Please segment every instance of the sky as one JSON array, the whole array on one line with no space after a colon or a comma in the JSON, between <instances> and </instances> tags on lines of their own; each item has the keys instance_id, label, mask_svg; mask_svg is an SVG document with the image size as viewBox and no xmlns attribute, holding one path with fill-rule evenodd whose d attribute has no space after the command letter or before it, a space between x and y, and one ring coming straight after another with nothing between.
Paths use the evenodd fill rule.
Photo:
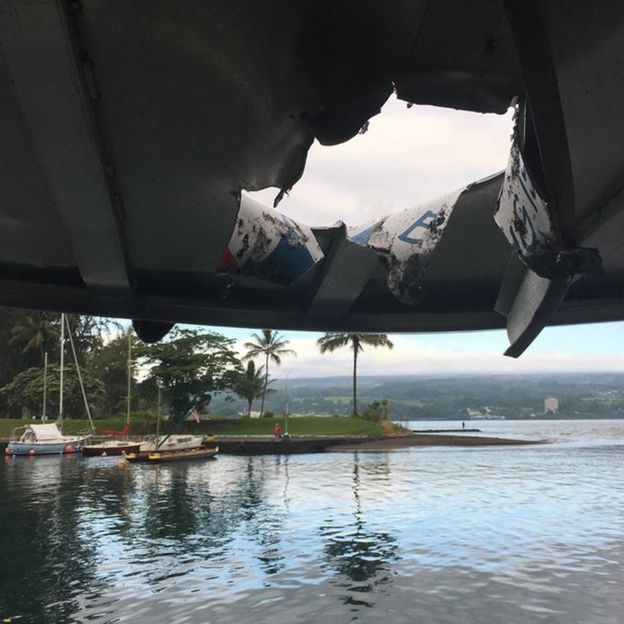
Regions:
<instances>
[{"instance_id":1,"label":"sky","mask_svg":"<svg viewBox=\"0 0 624 624\"><path fill-rule=\"evenodd\" d=\"M512 134L512 115L488 115L421 106L408 107L392 97L385 106L381 114L371 119L368 131L341 145L324 147L316 143L311 148L303 177L279 206L279 210L295 219L313 226L328 226L339 220L356 225L440 196L505 168ZM396 347L391 351L373 350L364 353L359 364L360 374L433 374L624 371L624 322L545 329L523 356L516 360L501 355L509 344L504 331L462 333L390 335ZM351 354L346 350L321 357L316 346L316 332L282 332L298 355L297 359L287 359L275 374L279 377L291 370L290 378L347 375L351 373ZM240 349L252 330L211 328L236 339ZM277 189L268 189L249 195L267 205L272 205Z\"/></svg>"}]
</instances>

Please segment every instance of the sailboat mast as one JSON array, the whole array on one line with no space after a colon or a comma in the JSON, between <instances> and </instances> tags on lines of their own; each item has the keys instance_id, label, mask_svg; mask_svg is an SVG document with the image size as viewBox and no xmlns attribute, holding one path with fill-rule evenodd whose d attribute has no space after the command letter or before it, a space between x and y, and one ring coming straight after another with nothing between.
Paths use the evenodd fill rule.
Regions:
<instances>
[{"instance_id":1,"label":"sailboat mast","mask_svg":"<svg viewBox=\"0 0 624 624\"><path fill-rule=\"evenodd\" d=\"M61 326L60 349L60 379L59 402L59 422L63 423L62 422L63 416L63 399L64 377L64 355L65 333L65 315L61 313Z\"/></svg>"},{"instance_id":2,"label":"sailboat mast","mask_svg":"<svg viewBox=\"0 0 624 624\"><path fill-rule=\"evenodd\" d=\"M160 430L161 408L161 390L160 385L157 385L157 415L156 436L158 441L160 434Z\"/></svg>"},{"instance_id":3,"label":"sailboat mast","mask_svg":"<svg viewBox=\"0 0 624 624\"><path fill-rule=\"evenodd\" d=\"M69 321L65 319L68 335L77 375L86 411L90 426L91 432L95 434L95 429L83 381L81 372L73 339L70 326L69 325Z\"/></svg>"},{"instance_id":4,"label":"sailboat mast","mask_svg":"<svg viewBox=\"0 0 624 624\"><path fill-rule=\"evenodd\" d=\"M46 412L47 392L47 375L48 355L47 350L44 354L44 369L43 390L42 413L41 421L47 420Z\"/></svg>"},{"instance_id":5,"label":"sailboat mast","mask_svg":"<svg viewBox=\"0 0 624 624\"><path fill-rule=\"evenodd\" d=\"M129 426L130 422L131 402L131 395L132 373L132 335L130 331L128 333L128 344L127 367L127 413L126 424L127 436L129 439Z\"/></svg>"}]
</instances>

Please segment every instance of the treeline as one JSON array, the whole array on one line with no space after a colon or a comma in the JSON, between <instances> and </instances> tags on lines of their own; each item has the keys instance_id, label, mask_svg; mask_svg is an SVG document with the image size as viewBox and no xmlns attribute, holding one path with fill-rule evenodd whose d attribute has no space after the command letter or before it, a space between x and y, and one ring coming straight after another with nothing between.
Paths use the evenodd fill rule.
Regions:
<instances>
[{"instance_id":1,"label":"treeline","mask_svg":"<svg viewBox=\"0 0 624 624\"><path fill-rule=\"evenodd\" d=\"M544 398L552 396L559 400L559 418L624 418L624 374L598 373L581 374L489 375L442 377L407 376L403 377L363 377L360 382L360 393L362 405L383 398L390 400L390 417L399 420L467 419L470 410L503 416L508 419L538 417L544 413ZM291 412L346 415L350 413L350 379L327 378L305 380L292 378L289 382L289 407ZM278 392L267 399L269 409L280 412L283 408L282 384L278 382L275 387Z\"/></svg>"},{"instance_id":2,"label":"treeline","mask_svg":"<svg viewBox=\"0 0 624 624\"><path fill-rule=\"evenodd\" d=\"M176 328L164 341L154 345L144 345L129 330L113 320L77 315L67 315L79 367L92 414L97 418L126 413L128 371L130 362L133 412L153 410L160 394L164 409L181 416L194 407L199 411L207 408L215 394L238 388L243 370L232 340L218 333ZM45 376L46 395L46 415L53 419L59 412L61 315L53 313L0 308L0 417L37 417L42 414ZM66 336L64 378L64 414L68 417L84 417L85 409L71 346ZM129 360L129 346L134 357Z\"/></svg>"}]
</instances>

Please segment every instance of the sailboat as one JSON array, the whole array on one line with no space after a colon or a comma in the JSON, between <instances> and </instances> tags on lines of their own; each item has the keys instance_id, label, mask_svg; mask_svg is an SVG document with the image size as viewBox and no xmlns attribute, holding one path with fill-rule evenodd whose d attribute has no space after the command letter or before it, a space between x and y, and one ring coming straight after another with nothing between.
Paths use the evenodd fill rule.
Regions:
<instances>
[{"instance_id":1,"label":"sailboat","mask_svg":"<svg viewBox=\"0 0 624 624\"><path fill-rule=\"evenodd\" d=\"M13 432L12 438L5 450L6 455L12 456L19 455L26 455L30 456L72 453L79 451L82 445L86 440L86 436L63 436L61 430L63 419L64 361L65 327L67 322L64 314L61 314L61 336L59 410L59 416L56 423L38 425L34 424L18 427ZM81 388L85 399L80 371L77 367ZM77 360L70 332L70 339L75 360L77 365ZM44 399L43 413L45 414L45 397ZM18 432L22 433L18 438ZM44 376L48 375L46 370Z\"/></svg>"},{"instance_id":2,"label":"sailboat","mask_svg":"<svg viewBox=\"0 0 624 624\"><path fill-rule=\"evenodd\" d=\"M84 456L115 456L138 452L141 445L141 442L133 442L129 439L130 425L131 401L132 379L132 335L129 331L128 336L127 377L126 423L124 429L120 432L106 430L106 433L113 438L96 443L82 446L82 452ZM125 436L125 439L119 439L119 436Z\"/></svg>"},{"instance_id":3,"label":"sailboat","mask_svg":"<svg viewBox=\"0 0 624 624\"><path fill-rule=\"evenodd\" d=\"M207 444L208 440L202 436L182 434L169 434L164 436L160 436L160 386L158 392L158 404L157 433L154 440L141 444L139 451L126 454L126 460L132 462L162 463L168 461L174 461L193 458L202 459L213 457L218 451L218 447L208 448Z\"/></svg>"}]
</instances>

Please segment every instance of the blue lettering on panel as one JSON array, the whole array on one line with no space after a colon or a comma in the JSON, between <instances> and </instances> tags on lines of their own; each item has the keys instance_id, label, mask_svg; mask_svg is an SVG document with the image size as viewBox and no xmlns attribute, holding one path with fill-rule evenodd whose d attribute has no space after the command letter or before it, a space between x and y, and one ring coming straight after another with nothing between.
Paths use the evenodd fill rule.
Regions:
<instances>
[{"instance_id":1,"label":"blue lettering on panel","mask_svg":"<svg viewBox=\"0 0 624 624\"><path fill-rule=\"evenodd\" d=\"M423 239L421 238L413 238L409 236L413 231L419 228L426 229L437 216L435 212L429 210L411 225L402 233L397 237L402 241L411 244L422 245Z\"/></svg>"}]
</instances>

